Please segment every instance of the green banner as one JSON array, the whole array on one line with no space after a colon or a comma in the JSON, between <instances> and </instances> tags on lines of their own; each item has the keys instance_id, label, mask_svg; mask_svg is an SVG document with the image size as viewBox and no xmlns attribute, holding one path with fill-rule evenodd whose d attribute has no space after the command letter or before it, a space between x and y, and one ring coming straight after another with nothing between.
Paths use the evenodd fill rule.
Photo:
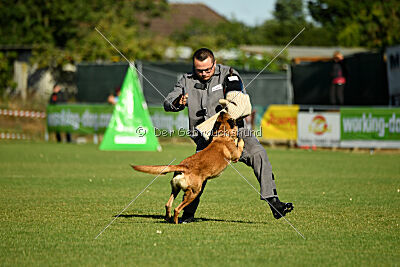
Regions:
<instances>
[{"instance_id":1,"label":"green banner","mask_svg":"<svg viewBox=\"0 0 400 267\"><path fill-rule=\"evenodd\" d=\"M341 120L341 140L371 140L394 141L400 140L400 108L340 108Z\"/></svg>"},{"instance_id":2,"label":"green banner","mask_svg":"<svg viewBox=\"0 0 400 267\"><path fill-rule=\"evenodd\" d=\"M131 66L128 70L121 88L119 99L115 106L112 117L105 133L104 137L100 146L100 150L108 150L151 151L162 150L154 133L154 129L143 94L141 90L136 71Z\"/></svg>"},{"instance_id":3,"label":"green banner","mask_svg":"<svg viewBox=\"0 0 400 267\"><path fill-rule=\"evenodd\" d=\"M49 132L54 131L67 132L85 134L104 133L112 116L113 106L109 105L97 105L93 104L89 105L79 104L67 104L63 105L47 105L47 126Z\"/></svg>"},{"instance_id":4,"label":"green banner","mask_svg":"<svg viewBox=\"0 0 400 267\"><path fill-rule=\"evenodd\" d=\"M51 105L47 106L47 126L49 132L55 131L77 133L85 134L104 133L112 116L114 106L102 104L66 104L62 105ZM179 136L187 136L188 124L188 113L186 109L179 112L166 112L163 107L149 106L148 110L155 129L154 131L156 136L160 137Z\"/></svg>"}]
</instances>

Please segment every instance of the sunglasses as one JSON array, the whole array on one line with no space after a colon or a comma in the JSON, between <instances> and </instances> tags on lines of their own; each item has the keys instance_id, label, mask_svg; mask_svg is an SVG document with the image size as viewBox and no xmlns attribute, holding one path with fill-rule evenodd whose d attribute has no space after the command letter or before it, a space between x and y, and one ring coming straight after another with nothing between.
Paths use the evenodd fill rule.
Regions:
<instances>
[{"instance_id":1,"label":"sunglasses","mask_svg":"<svg viewBox=\"0 0 400 267\"><path fill-rule=\"evenodd\" d=\"M204 73L202 72L210 73L212 70L214 66L215 62L215 61L214 59L212 66L206 69L196 69L195 67L195 71L198 73Z\"/></svg>"}]
</instances>

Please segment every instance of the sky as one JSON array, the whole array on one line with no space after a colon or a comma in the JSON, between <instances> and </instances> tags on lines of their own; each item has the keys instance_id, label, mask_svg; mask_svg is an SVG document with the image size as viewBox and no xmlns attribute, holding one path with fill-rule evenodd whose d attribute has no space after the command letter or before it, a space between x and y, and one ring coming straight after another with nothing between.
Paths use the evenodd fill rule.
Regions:
<instances>
[{"instance_id":1,"label":"sky","mask_svg":"<svg viewBox=\"0 0 400 267\"><path fill-rule=\"evenodd\" d=\"M267 19L271 19L275 4L275 0L249 0L245 1L241 0L170 0L169 3L202 3L208 6L218 13L224 16L229 19L235 18L235 19L244 23L249 26L254 26L260 24Z\"/></svg>"}]
</instances>

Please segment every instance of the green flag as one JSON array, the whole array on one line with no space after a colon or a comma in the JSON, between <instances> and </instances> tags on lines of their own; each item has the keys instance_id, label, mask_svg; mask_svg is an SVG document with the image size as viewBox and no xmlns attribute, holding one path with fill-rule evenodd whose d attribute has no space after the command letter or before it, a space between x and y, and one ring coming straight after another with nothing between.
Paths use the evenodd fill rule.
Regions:
<instances>
[{"instance_id":1,"label":"green flag","mask_svg":"<svg viewBox=\"0 0 400 267\"><path fill-rule=\"evenodd\" d=\"M112 117L100 146L100 150L112 150L151 151L162 150L155 135L154 128L152 124L145 100L141 90L136 71L131 67L129 67L122 86L118 102L115 106Z\"/></svg>"}]
</instances>

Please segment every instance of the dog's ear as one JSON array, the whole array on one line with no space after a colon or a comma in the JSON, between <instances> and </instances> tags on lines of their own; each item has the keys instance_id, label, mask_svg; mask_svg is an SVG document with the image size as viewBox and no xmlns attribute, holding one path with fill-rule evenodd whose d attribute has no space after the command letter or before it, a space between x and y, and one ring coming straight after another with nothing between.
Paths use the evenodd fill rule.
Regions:
<instances>
[{"instance_id":1,"label":"dog's ear","mask_svg":"<svg viewBox=\"0 0 400 267\"><path fill-rule=\"evenodd\" d=\"M232 129L236 126L236 123L234 119L231 118L227 120L228 123Z\"/></svg>"}]
</instances>

